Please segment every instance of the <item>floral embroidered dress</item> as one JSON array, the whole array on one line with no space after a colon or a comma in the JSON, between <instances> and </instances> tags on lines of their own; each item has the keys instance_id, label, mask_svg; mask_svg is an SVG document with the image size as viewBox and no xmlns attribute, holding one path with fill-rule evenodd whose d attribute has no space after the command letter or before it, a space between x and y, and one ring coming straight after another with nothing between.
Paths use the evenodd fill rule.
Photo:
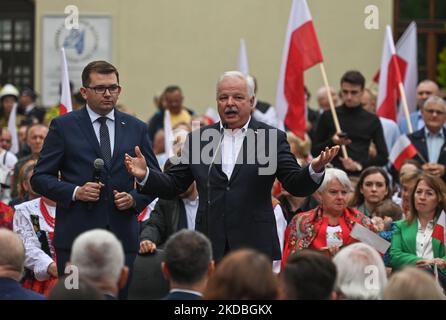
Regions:
<instances>
[{"instance_id":1,"label":"floral embroidered dress","mask_svg":"<svg viewBox=\"0 0 446 320\"><path fill-rule=\"evenodd\" d=\"M299 214L293 217L286 230L285 235L285 243L282 260L282 267L284 266L290 254L307 248L314 249L318 249L329 246L338 245L347 245L358 241L350 236L350 232L355 223L359 223L373 231L376 232L375 228L369 218L357 210L352 208L346 208L339 220L339 224L335 226L330 226L328 222L328 217L324 217L322 207L320 205L314 209Z\"/></svg>"},{"instance_id":2,"label":"floral embroidered dress","mask_svg":"<svg viewBox=\"0 0 446 320\"><path fill-rule=\"evenodd\" d=\"M22 281L22 286L44 295L48 295L50 290L57 283L57 278L50 276L47 272L49 265L56 261L56 255L54 247L52 243L55 223L55 208L44 203L43 198L38 198L21 204L16 207L13 226L15 231L22 239L26 250L25 257L25 275Z\"/></svg>"}]
</instances>

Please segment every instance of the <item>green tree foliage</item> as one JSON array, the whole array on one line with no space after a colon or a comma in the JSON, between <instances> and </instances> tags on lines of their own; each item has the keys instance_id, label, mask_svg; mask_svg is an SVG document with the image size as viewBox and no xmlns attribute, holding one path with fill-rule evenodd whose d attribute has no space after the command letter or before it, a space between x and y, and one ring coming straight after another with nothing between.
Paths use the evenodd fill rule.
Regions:
<instances>
[{"instance_id":1,"label":"green tree foliage","mask_svg":"<svg viewBox=\"0 0 446 320\"><path fill-rule=\"evenodd\" d=\"M445 47L440 51L439 56L438 62L439 60L439 62L437 66L438 75L437 77L437 81L441 86L446 87L446 47Z\"/></svg>"}]
</instances>

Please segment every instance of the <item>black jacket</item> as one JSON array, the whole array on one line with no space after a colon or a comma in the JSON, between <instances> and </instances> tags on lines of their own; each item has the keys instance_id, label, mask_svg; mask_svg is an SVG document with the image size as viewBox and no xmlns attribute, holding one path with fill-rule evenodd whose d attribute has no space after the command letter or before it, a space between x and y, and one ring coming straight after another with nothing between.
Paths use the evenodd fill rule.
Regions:
<instances>
[{"instance_id":1,"label":"black jacket","mask_svg":"<svg viewBox=\"0 0 446 320\"><path fill-rule=\"evenodd\" d=\"M185 191L195 179L199 195L199 206L196 219L196 229L206 234L212 242L214 258L218 261L228 249L236 249L242 247L250 247L265 253L274 260L279 260L281 256L280 248L271 198L271 191L274 180L278 178L284 188L294 195L299 196L306 196L311 194L319 187L310 176L308 167L301 168L292 154L284 132L251 119L239 155L254 161L236 164L229 180L222 170L220 147L208 180L209 162L203 161L199 154L212 153L210 145L214 145L213 150L217 150L216 146L219 141L219 137L208 139L204 138L207 130L220 131L220 122L190 133L183 151L183 156L189 163L181 163L173 167L166 173L150 172L146 183L141 192L163 198L170 198ZM263 142L265 154L272 154L273 158L270 163L264 164L259 154L263 153L261 148ZM267 167L271 168L270 172L259 172ZM208 194L210 199L210 205L208 209Z\"/></svg>"}]
</instances>

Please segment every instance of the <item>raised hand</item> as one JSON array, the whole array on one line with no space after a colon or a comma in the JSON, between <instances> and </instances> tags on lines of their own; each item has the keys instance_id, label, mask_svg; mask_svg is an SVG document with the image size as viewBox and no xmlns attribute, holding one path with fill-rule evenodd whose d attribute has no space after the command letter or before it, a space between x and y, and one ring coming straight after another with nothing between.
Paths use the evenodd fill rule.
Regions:
<instances>
[{"instance_id":1,"label":"raised hand","mask_svg":"<svg viewBox=\"0 0 446 320\"><path fill-rule=\"evenodd\" d=\"M338 146L335 146L330 148L326 147L325 150L321 151L320 155L316 158L313 159L311 163L312 167L315 172L322 172L325 168L326 165L332 161L332 160L337 154L339 152L340 146L336 145Z\"/></svg>"},{"instance_id":2,"label":"raised hand","mask_svg":"<svg viewBox=\"0 0 446 320\"><path fill-rule=\"evenodd\" d=\"M125 165L129 173L135 177L139 180L143 180L146 174L147 170L147 164L145 158L141 152L139 147L137 146L136 145L135 150L136 157L132 157L126 153L125 156Z\"/></svg>"}]
</instances>

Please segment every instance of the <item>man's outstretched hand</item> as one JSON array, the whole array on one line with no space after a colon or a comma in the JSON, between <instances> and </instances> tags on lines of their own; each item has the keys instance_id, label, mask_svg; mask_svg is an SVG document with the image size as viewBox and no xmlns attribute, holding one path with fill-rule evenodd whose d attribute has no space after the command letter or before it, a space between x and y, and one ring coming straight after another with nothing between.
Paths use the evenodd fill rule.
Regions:
<instances>
[{"instance_id":1,"label":"man's outstretched hand","mask_svg":"<svg viewBox=\"0 0 446 320\"><path fill-rule=\"evenodd\" d=\"M136 157L132 157L126 153L125 156L125 165L129 173L135 177L140 181L144 179L146 175L147 170L147 166L145 158L141 152L139 147L137 146L136 145L135 150Z\"/></svg>"},{"instance_id":2,"label":"man's outstretched hand","mask_svg":"<svg viewBox=\"0 0 446 320\"><path fill-rule=\"evenodd\" d=\"M312 167L315 172L322 172L325 168L326 165L331 162L334 157L336 156L339 151L340 147L341 146L337 145L335 146L330 148L326 147L325 150L321 151L320 155L316 158L313 159L311 163Z\"/></svg>"}]
</instances>

